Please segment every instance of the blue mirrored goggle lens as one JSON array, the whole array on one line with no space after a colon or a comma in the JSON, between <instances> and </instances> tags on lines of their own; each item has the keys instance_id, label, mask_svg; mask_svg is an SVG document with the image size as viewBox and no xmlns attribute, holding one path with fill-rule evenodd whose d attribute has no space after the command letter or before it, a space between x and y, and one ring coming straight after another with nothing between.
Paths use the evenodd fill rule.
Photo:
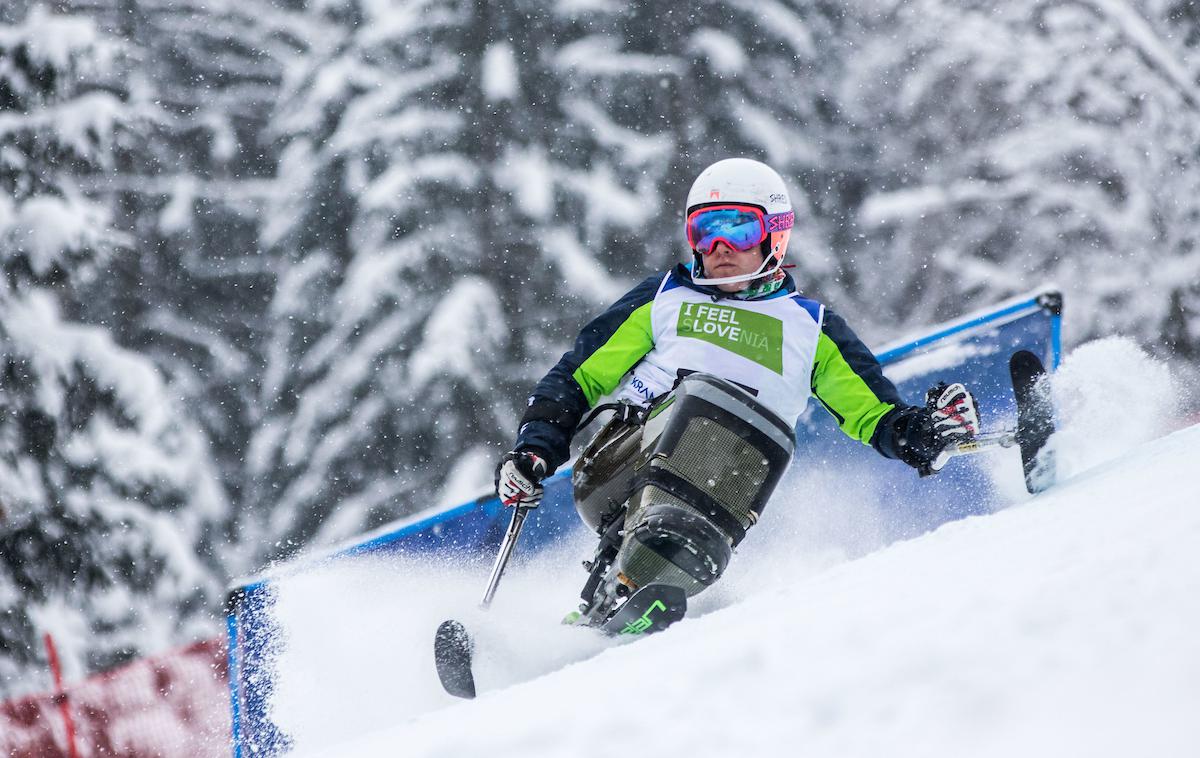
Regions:
<instances>
[{"instance_id":1,"label":"blue mirrored goggle lens","mask_svg":"<svg viewBox=\"0 0 1200 758\"><path fill-rule=\"evenodd\" d=\"M717 240L722 240L738 251L747 251L761 243L765 237L765 230L759 216L748 211L733 209L719 209L697 213L689 222L689 236L693 243L694 248L702 253L710 253Z\"/></svg>"}]
</instances>

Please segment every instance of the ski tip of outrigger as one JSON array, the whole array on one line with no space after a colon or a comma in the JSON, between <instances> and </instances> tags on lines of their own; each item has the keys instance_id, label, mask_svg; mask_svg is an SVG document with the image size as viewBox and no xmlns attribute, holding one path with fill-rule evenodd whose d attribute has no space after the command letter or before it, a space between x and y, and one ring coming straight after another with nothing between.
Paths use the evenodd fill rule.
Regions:
<instances>
[{"instance_id":1,"label":"ski tip of outrigger","mask_svg":"<svg viewBox=\"0 0 1200 758\"><path fill-rule=\"evenodd\" d=\"M464 625L456 620L448 620L440 623L435 636L435 663L438 675L446 692L453 696L466 699L473 699L476 695L475 683L472 671L473 642Z\"/></svg>"}]
</instances>

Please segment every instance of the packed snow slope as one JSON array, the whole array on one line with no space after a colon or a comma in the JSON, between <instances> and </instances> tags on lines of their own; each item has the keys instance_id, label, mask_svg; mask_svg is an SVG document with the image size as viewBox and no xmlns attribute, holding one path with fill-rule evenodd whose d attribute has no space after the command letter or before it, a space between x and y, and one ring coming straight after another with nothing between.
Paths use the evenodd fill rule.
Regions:
<instances>
[{"instance_id":1,"label":"packed snow slope","mask_svg":"<svg viewBox=\"0 0 1200 758\"><path fill-rule=\"evenodd\" d=\"M473 702L456 703L385 730L323 753L360 756L491 756L731 755L978 756L1194 756L1200 753L1200 482L1193 471L1200 458L1200 427L1192 427L1145 446L1119 464L1078 477L1055 491L994 515L972 518L817 573L789 588L779 586L636 643L621 645L535 680L487 692Z\"/></svg>"},{"instance_id":2,"label":"packed snow slope","mask_svg":"<svg viewBox=\"0 0 1200 758\"><path fill-rule=\"evenodd\" d=\"M872 546L869 510L839 512L840 535L795 502L776 513L799 515L747 539L725 579L698 600L687 619L660 635L622 644L554 623L554 613L568 610L584 573L575 565L585 546L525 563L505 579L491 613L472 612L487 567L426 566L356 565L298 579L280 593L277 615L288 634L272 711L302 756L608 756L619 755L756 756L1200 756L1200 582L1200 426L1192 426L1071 474L1056 489L994 513L959 521L907 542ZM460 617L479 634L478 700L457 702L439 691L431 660L432 633L439 619ZM1117 346L1092 352L1110 368ZM998 458L1007 471L1020 464Z\"/></svg>"}]
</instances>

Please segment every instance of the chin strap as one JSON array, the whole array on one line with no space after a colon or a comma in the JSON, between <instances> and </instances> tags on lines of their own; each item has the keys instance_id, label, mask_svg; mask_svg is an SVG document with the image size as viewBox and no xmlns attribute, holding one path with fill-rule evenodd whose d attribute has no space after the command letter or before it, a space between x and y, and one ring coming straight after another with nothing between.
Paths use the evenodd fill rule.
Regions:
<instances>
[{"instance_id":1,"label":"chin strap","mask_svg":"<svg viewBox=\"0 0 1200 758\"><path fill-rule=\"evenodd\" d=\"M720 277L708 278L701 255L694 252L694 259L689 269L693 282L702 286L715 286L721 284L747 282L757 282L774 275L783 268L781 265L771 269L770 259L765 259L757 271L751 274L726 277Z\"/></svg>"},{"instance_id":2,"label":"chin strap","mask_svg":"<svg viewBox=\"0 0 1200 758\"><path fill-rule=\"evenodd\" d=\"M725 297L736 299L752 299L770 294L778 290L782 285L787 275L782 266L780 268L751 280L747 288L737 292L730 292L721 293ZM718 286L714 283L707 283L695 280L697 272L703 277L704 272L702 262L697 254L696 259L691 268L692 278L696 283L705 286Z\"/></svg>"}]
</instances>

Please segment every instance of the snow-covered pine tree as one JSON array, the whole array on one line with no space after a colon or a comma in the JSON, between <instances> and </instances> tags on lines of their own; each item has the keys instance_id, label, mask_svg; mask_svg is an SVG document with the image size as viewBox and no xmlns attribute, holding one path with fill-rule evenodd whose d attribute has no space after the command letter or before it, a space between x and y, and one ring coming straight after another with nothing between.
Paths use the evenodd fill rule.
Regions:
<instances>
[{"instance_id":1,"label":"snow-covered pine tree","mask_svg":"<svg viewBox=\"0 0 1200 758\"><path fill-rule=\"evenodd\" d=\"M472 193L480 187L482 171L467 129L484 114L472 111L472 62L463 46L470 37L471 4L458 2L313 4L298 35L306 48L290 63L272 130L284 144L274 201L268 208L262 237L278 260L278 277L270 310L272 331L258 405L263 415L247 455L245 502L249 504L244 532L259 535L262 550L284 551L315 536L324 541L354 533L372 520L394 515L401 499L428 506L445 471L481 435L470 430L498 426L485 365L500 356L507 332L493 287L476 273L486 252L480 241L479 205ZM462 411L445 413L452 398Z\"/></svg>"},{"instance_id":2,"label":"snow-covered pine tree","mask_svg":"<svg viewBox=\"0 0 1200 758\"><path fill-rule=\"evenodd\" d=\"M113 211L112 224L132 240L126 253L108 264L104 286L88 293L86 318L108 324L120 343L153 359L213 442L213 450L233 502L241 500L240 472L251 430L258 421L257 386L263 368L274 267L257 245L267 196L273 191L276 149L263 133L282 82L279 55L295 51L294 16L278 4L253 0L216 0L199 5L163 0L91 0L87 10L102 30L121 41L126 60L105 85L148 114L144 127L114 147L113 170L92 178L88 193ZM231 523L228 543L221 548L222 563L230 574L255 570L258 558L240 547L243 538L256 545L257 534L243 534Z\"/></svg>"},{"instance_id":3,"label":"snow-covered pine tree","mask_svg":"<svg viewBox=\"0 0 1200 758\"><path fill-rule=\"evenodd\" d=\"M1178 2L1133 3L1122 0L975 2L924 0L917 2L856 4L851 11L860 25L850 38L856 52L837 91L847 125L858 132L867 153L857 170L870 191L857 210L858 226L843 238L850 252L843 274L894 323L912 327L959 313L972 303L989 302L1053 280L1067 290L1069 335L1080 340L1121 331L1188 356L1200 346L1200 163L1200 97L1194 12Z\"/></svg>"},{"instance_id":4,"label":"snow-covered pine tree","mask_svg":"<svg viewBox=\"0 0 1200 758\"><path fill-rule=\"evenodd\" d=\"M218 628L212 614L220 598L221 582L207 556L228 510L203 434L186 419L150 360L117 346L107 328L78 322L86 292L103 285L108 265L126 253L129 240L111 230L109 210L82 192L83 177L110 169L114 144L142 127L138 110L106 89L90 86L121 53L87 18L59 16L35 6L23 17L0 27L0 370L0 651L0 694L46 687L40 634L48 630L56 635L71 673L108 665Z\"/></svg>"}]
</instances>

